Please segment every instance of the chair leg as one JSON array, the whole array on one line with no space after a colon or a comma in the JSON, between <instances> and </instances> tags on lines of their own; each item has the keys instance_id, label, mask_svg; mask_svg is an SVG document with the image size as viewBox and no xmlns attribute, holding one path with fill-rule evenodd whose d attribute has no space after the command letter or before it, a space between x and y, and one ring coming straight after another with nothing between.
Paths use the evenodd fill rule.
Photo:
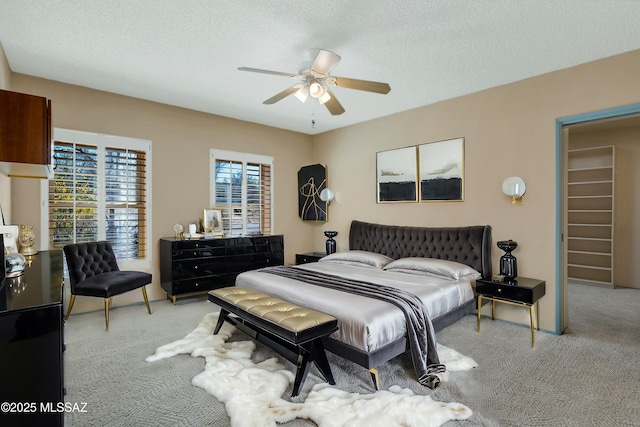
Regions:
<instances>
[{"instance_id":1,"label":"chair leg","mask_svg":"<svg viewBox=\"0 0 640 427\"><path fill-rule=\"evenodd\" d=\"M145 286L142 286L142 292L147 309L149 314L152 314L150 306L147 295Z\"/></svg>"},{"instance_id":2,"label":"chair leg","mask_svg":"<svg viewBox=\"0 0 640 427\"><path fill-rule=\"evenodd\" d=\"M111 298L106 298L104 299L105 309L105 317L106 327L106 331L108 331L109 327L109 311L111 304Z\"/></svg>"},{"instance_id":3,"label":"chair leg","mask_svg":"<svg viewBox=\"0 0 640 427\"><path fill-rule=\"evenodd\" d=\"M76 295L72 294L70 299L69 304L68 310L66 315L65 320L68 320L73 306L75 301Z\"/></svg>"}]
</instances>

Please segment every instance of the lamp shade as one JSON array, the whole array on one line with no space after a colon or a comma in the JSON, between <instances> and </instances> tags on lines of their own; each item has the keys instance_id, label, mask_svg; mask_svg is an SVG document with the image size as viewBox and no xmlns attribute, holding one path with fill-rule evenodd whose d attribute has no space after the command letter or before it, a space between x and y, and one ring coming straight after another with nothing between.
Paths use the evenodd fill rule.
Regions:
<instances>
[{"instance_id":1,"label":"lamp shade","mask_svg":"<svg viewBox=\"0 0 640 427\"><path fill-rule=\"evenodd\" d=\"M323 87L319 82L315 81L313 81L309 86L309 93L312 97L316 98L320 98L325 92L324 88Z\"/></svg>"},{"instance_id":2,"label":"lamp shade","mask_svg":"<svg viewBox=\"0 0 640 427\"><path fill-rule=\"evenodd\" d=\"M307 85L305 85L301 87L295 92L295 97L303 103L305 102L309 94L309 89Z\"/></svg>"},{"instance_id":3,"label":"lamp shade","mask_svg":"<svg viewBox=\"0 0 640 427\"><path fill-rule=\"evenodd\" d=\"M333 200L334 196L334 195L333 191L327 188L326 188L321 191L320 196L319 196L321 200L325 202L329 202Z\"/></svg>"},{"instance_id":4,"label":"lamp shade","mask_svg":"<svg viewBox=\"0 0 640 427\"><path fill-rule=\"evenodd\" d=\"M502 189L505 195L515 198L519 198L523 196L526 190L526 185L522 178L513 176L505 179L502 185Z\"/></svg>"},{"instance_id":5,"label":"lamp shade","mask_svg":"<svg viewBox=\"0 0 640 427\"><path fill-rule=\"evenodd\" d=\"M324 104L331 99L331 96L325 89L324 92L318 99L319 103Z\"/></svg>"}]
</instances>

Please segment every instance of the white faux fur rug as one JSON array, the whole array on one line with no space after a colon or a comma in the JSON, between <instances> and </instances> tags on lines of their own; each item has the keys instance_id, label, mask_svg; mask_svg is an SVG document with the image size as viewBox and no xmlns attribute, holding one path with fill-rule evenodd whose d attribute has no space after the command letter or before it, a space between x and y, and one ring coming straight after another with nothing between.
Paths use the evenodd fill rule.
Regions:
<instances>
[{"instance_id":1,"label":"white faux fur rug","mask_svg":"<svg viewBox=\"0 0 640 427\"><path fill-rule=\"evenodd\" d=\"M467 407L458 403L445 403L433 401L429 396L417 395L410 390L395 386L370 394L347 393L325 383L315 384L302 403L291 402L282 396L294 379L293 372L285 368L275 357L256 364L250 358L256 346L253 341L226 342L236 328L226 323L217 335L212 335L219 313L206 314L198 327L184 338L158 348L146 361L151 362L181 354L206 358L205 370L192 379L192 384L202 388L224 403L233 427L275 427L277 423L284 423L300 417L311 420L321 427L356 426L439 426L450 420L468 419L473 412ZM475 361L443 346L439 346L440 362L446 364L448 372L470 369L477 366Z\"/></svg>"}]
</instances>

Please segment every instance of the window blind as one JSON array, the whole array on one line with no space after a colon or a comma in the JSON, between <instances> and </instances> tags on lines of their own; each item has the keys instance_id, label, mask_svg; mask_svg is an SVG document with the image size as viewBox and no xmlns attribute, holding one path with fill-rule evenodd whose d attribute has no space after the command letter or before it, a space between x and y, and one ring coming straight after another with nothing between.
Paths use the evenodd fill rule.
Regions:
<instances>
[{"instance_id":1,"label":"window blind","mask_svg":"<svg viewBox=\"0 0 640 427\"><path fill-rule=\"evenodd\" d=\"M271 234L271 164L251 163L234 160L222 159L215 159L215 171L214 186L215 208L222 211L223 228L226 236L239 236L245 234Z\"/></svg>"},{"instance_id":2,"label":"window blind","mask_svg":"<svg viewBox=\"0 0 640 427\"><path fill-rule=\"evenodd\" d=\"M49 237L51 248L61 248L68 243L104 240L110 241L119 260L133 260L147 257L147 194L146 183L147 153L143 150L110 147L104 148L97 146L69 142L55 141L53 158L54 168L54 177L49 182L48 212L49 216Z\"/></svg>"}]
</instances>

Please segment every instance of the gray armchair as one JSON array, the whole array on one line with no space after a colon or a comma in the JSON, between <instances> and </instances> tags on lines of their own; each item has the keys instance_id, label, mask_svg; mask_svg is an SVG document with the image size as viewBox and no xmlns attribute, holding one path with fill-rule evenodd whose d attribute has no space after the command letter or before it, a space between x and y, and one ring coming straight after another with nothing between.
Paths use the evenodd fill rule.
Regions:
<instances>
[{"instance_id":1,"label":"gray armchair","mask_svg":"<svg viewBox=\"0 0 640 427\"><path fill-rule=\"evenodd\" d=\"M109 327L109 312L112 302L112 297L141 287L149 315L151 311L145 287L152 281L152 275L148 273L135 271L120 271L111 244L106 241L85 243L69 244L63 248L69 272L71 291L71 297L66 317L68 319L77 295L97 297L104 298L106 331Z\"/></svg>"}]
</instances>

